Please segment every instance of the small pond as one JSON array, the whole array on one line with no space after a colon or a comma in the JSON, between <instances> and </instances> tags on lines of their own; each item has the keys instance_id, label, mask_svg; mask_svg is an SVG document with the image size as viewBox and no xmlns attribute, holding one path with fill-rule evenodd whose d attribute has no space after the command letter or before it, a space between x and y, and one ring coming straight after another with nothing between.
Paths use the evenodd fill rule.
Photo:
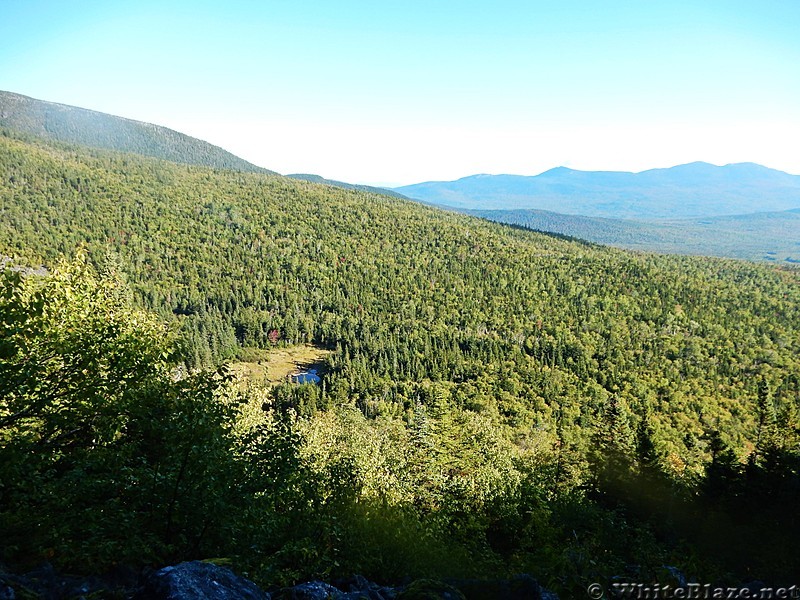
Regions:
<instances>
[{"instance_id":1,"label":"small pond","mask_svg":"<svg viewBox=\"0 0 800 600\"><path fill-rule=\"evenodd\" d=\"M292 382L300 384L310 383L319 384L320 382L320 377L316 368L311 368L295 373L290 376Z\"/></svg>"}]
</instances>

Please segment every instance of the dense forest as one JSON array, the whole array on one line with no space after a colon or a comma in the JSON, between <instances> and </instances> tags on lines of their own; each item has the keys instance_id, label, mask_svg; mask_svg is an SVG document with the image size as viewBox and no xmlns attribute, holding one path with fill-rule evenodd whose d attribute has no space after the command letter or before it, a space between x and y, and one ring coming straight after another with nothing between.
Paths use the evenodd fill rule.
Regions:
<instances>
[{"instance_id":1,"label":"dense forest","mask_svg":"<svg viewBox=\"0 0 800 600\"><path fill-rule=\"evenodd\" d=\"M394 198L265 174L228 171L48 142L5 130L0 137L0 252L14 265L46 266L49 276L6 269L0 299L0 453L0 560L19 565L46 558L73 569L224 556L261 583L361 573L380 581L425 576L495 576L528 571L569 597L584 597L586 583L620 577L652 582L668 577L667 564L701 581L796 583L800 558L792 549L800 531L795 509L800 493L800 272L787 268L718 259L632 253L492 223ZM222 364L243 355L304 342L330 349L321 385L282 384L268 389L234 383Z\"/></svg>"}]
</instances>

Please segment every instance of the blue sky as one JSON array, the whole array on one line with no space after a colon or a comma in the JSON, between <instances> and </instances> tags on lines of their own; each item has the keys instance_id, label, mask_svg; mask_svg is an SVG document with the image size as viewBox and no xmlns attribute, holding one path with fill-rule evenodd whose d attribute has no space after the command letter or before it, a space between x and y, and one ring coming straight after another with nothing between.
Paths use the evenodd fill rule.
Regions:
<instances>
[{"instance_id":1,"label":"blue sky","mask_svg":"<svg viewBox=\"0 0 800 600\"><path fill-rule=\"evenodd\" d=\"M800 175L800 1L660 1L440 2L433 0L324 2L278 1L177 2L141 0L134 2L3 0L0 22L0 89L165 125L219 145L255 163L284 173L309 172L353 182L398 185L433 179L451 179L479 172L533 174L561 164L580 169L640 170L702 160L717 164L752 161Z\"/></svg>"}]
</instances>

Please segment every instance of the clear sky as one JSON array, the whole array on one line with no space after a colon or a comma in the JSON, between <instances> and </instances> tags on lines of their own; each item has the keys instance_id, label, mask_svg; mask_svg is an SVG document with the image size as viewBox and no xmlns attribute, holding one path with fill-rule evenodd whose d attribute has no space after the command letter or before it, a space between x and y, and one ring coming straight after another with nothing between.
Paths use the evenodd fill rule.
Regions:
<instances>
[{"instance_id":1,"label":"clear sky","mask_svg":"<svg viewBox=\"0 0 800 600\"><path fill-rule=\"evenodd\" d=\"M580 169L640 170L702 160L718 164L752 161L800 175L800 0L777 0L628 0L471 1L405 0L336 1L270 0L182 1L159 0L0 0L0 89L159 124L205 139L257 164L284 173L304 172L352 182L397 185L483 173L535 174L559 165Z\"/></svg>"}]
</instances>

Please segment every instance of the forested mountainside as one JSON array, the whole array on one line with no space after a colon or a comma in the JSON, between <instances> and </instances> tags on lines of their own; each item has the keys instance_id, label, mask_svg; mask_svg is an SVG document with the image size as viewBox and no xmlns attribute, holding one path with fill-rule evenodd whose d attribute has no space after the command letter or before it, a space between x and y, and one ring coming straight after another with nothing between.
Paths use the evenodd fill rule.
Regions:
<instances>
[{"instance_id":1,"label":"forested mountainside","mask_svg":"<svg viewBox=\"0 0 800 600\"><path fill-rule=\"evenodd\" d=\"M50 278L7 273L0 302L4 335L0 391L11 400L0 415L3 450L0 525L7 533L2 560L24 562L47 556L66 565L104 564L141 557L154 562L192 557L228 556L259 581L361 573L376 580L420 576L486 576L528 571L571 597L584 594L586 583L621 576L654 582L670 564L703 581L741 582L750 577L790 584L800 565L792 547L798 535L798 441L800 437L800 276L796 270L724 260L630 253L503 226L385 196L324 186L272 175L223 171L41 141L6 131L0 138L0 253L55 271ZM243 352L308 342L331 349L320 386L281 384L268 391L238 391L206 370L175 380L177 364L212 365ZM156 320L140 310L153 312L179 334L170 346ZM79 256L85 251L102 274L95 276ZM57 264L81 248L73 265Z\"/></svg>"},{"instance_id":2,"label":"forested mountainside","mask_svg":"<svg viewBox=\"0 0 800 600\"><path fill-rule=\"evenodd\" d=\"M354 184L333 180L326 179L318 175L310 174L288 174L287 177L310 182L324 184L351 190L356 190L407 199L407 197L390 189L358 184Z\"/></svg>"},{"instance_id":3,"label":"forested mountainside","mask_svg":"<svg viewBox=\"0 0 800 600\"><path fill-rule=\"evenodd\" d=\"M270 172L209 143L164 127L76 107L39 100L11 92L0 91L0 126L52 140L149 156L181 163L251 172Z\"/></svg>"},{"instance_id":4,"label":"forested mountainside","mask_svg":"<svg viewBox=\"0 0 800 600\"><path fill-rule=\"evenodd\" d=\"M751 260L790 263L800 262L800 209L778 212L771 212L715 217L643 221L589 217L536 210L474 210L462 209L461 212L495 221L568 236L627 249L667 253L703 255Z\"/></svg>"},{"instance_id":5,"label":"forested mountainside","mask_svg":"<svg viewBox=\"0 0 800 600\"><path fill-rule=\"evenodd\" d=\"M559 167L534 176L506 175L476 175L453 181L435 181L399 187L394 189L409 197L432 203L461 209L494 210L536 209L592 217L635 219L662 219L699 218L800 209L800 177L752 163L741 163L717 166L701 162L696 162L664 169L652 169L638 173L601 171L583 171Z\"/></svg>"}]
</instances>

